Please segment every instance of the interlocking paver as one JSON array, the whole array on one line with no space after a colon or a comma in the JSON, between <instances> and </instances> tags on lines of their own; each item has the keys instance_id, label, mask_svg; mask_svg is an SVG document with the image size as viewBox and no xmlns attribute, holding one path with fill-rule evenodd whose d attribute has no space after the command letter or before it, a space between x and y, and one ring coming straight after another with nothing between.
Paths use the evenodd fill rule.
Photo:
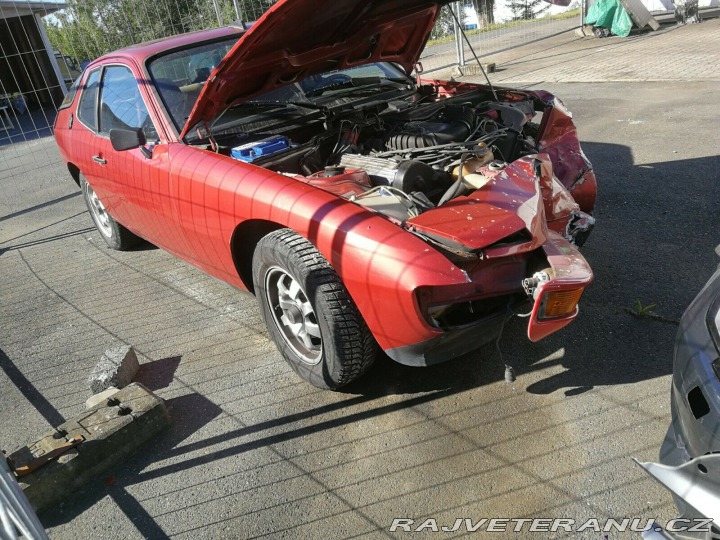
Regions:
<instances>
[{"instance_id":1,"label":"interlocking paver","mask_svg":"<svg viewBox=\"0 0 720 540\"><path fill-rule=\"evenodd\" d=\"M626 38L614 37L603 38L579 37L571 32L484 58L483 61L496 62L500 71L489 75L492 82L503 85L525 82L679 81L720 81L719 57L720 45L720 18L707 19L700 24L690 24L682 26L664 26L658 31L635 34ZM480 80L480 77L473 76L466 79Z\"/></svg>"}]
</instances>

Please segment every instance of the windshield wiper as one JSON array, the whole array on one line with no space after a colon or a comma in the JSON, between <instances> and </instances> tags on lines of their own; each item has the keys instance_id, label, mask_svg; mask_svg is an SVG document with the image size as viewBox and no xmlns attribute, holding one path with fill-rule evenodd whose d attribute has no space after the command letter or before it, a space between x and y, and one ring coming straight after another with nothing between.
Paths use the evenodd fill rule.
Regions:
<instances>
[{"instance_id":1,"label":"windshield wiper","mask_svg":"<svg viewBox=\"0 0 720 540\"><path fill-rule=\"evenodd\" d=\"M292 111L293 108L301 108L318 111L325 113L328 111L328 107L324 105L314 103L309 101L288 100L286 101L249 101L239 103L230 108L241 108L279 110L285 109Z\"/></svg>"},{"instance_id":2,"label":"windshield wiper","mask_svg":"<svg viewBox=\"0 0 720 540\"><path fill-rule=\"evenodd\" d=\"M287 103L293 105L303 108L306 108L312 110L316 110L321 111L326 114L329 110L327 106L307 101L288 100Z\"/></svg>"},{"instance_id":3,"label":"windshield wiper","mask_svg":"<svg viewBox=\"0 0 720 540\"><path fill-rule=\"evenodd\" d=\"M244 108L261 109L288 109L288 103L282 102L258 101L246 101L235 104L230 109Z\"/></svg>"},{"instance_id":4,"label":"windshield wiper","mask_svg":"<svg viewBox=\"0 0 720 540\"><path fill-rule=\"evenodd\" d=\"M381 86L392 86L398 89L407 87L409 81L402 79L385 78L375 77L356 77L345 81L314 89L306 92L306 97L311 97L320 95L326 92L334 92L339 90L352 89L366 89L375 88Z\"/></svg>"}]
</instances>

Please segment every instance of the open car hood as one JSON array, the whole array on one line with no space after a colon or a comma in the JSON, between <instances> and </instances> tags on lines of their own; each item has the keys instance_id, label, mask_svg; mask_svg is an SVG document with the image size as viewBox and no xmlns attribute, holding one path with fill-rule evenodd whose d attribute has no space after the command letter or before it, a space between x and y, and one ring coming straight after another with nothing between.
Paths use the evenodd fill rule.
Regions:
<instances>
[{"instance_id":1,"label":"open car hood","mask_svg":"<svg viewBox=\"0 0 720 540\"><path fill-rule=\"evenodd\" d=\"M386 61L399 63L409 74L418 60L445 0L338 0L319 2L315 0L279 0L244 34L210 75L195 104L181 133L183 138L192 127L201 122L209 123L231 105L314 74L372 62Z\"/></svg>"}]
</instances>

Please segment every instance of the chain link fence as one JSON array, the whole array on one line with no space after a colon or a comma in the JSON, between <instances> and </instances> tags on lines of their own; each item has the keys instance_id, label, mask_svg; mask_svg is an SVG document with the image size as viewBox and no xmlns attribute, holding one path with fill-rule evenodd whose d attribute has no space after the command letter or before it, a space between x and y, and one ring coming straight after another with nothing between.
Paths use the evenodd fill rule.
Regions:
<instances>
[{"instance_id":1,"label":"chain link fence","mask_svg":"<svg viewBox=\"0 0 720 540\"><path fill-rule=\"evenodd\" d=\"M12 193L32 192L40 205L56 194L55 185L63 180L64 171L52 138L52 128L58 105L72 82L90 61L110 51L133 44L186 32L226 25L236 20L246 22L256 20L277 0L0 0L0 155L0 187L5 195L0 201L0 222L26 209L16 207ZM430 72L473 60L473 52L482 57L578 27L580 21L579 8L550 6L542 0L470 0L451 4L443 8L422 59L425 71ZM459 32L465 30L467 40Z\"/></svg>"},{"instance_id":2,"label":"chain link fence","mask_svg":"<svg viewBox=\"0 0 720 540\"><path fill-rule=\"evenodd\" d=\"M480 58L487 58L495 54L502 52L573 30L581 25L581 8L580 1L576 0L567 6L554 6L542 0L473 0L464 2L455 2L443 8L422 58L423 66L427 73L458 65L463 66L473 61L476 54Z\"/></svg>"}]
</instances>

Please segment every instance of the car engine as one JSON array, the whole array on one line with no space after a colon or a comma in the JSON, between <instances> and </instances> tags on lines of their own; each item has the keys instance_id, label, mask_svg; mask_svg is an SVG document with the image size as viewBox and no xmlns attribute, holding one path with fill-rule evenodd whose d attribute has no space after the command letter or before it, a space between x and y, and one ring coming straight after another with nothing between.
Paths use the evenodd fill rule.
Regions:
<instances>
[{"instance_id":1,"label":"car engine","mask_svg":"<svg viewBox=\"0 0 720 540\"><path fill-rule=\"evenodd\" d=\"M435 81L418 85L405 81L363 78L339 80L337 90L321 95L295 92L292 85L276 90L259 100L244 102L239 109L231 109L222 129L213 132L212 149L325 190L379 214L414 233L424 237L439 236L424 214L460 197L482 199L493 187L483 191L483 186L503 184L499 191L512 190L518 176L537 183L549 227L580 247L594 226L595 179L591 166L583 154L569 113L558 99L545 92L527 92L461 83ZM449 246L453 238L433 239Z\"/></svg>"},{"instance_id":2,"label":"car engine","mask_svg":"<svg viewBox=\"0 0 720 540\"><path fill-rule=\"evenodd\" d=\"M535 136L538 125L530 122L536 114L533 101L515 94L503 103L488 99L488 91L476 91L460 96L426 103L422 95L415 101L399 100L323 118L321 133L313 133L310 125L297 126L266 139L249 144L253 163L279 172L351 200L401 223L458 196L481 187L519 156L537 153ZM245 144L239 151L248 151Z\"/></svg>"}]
</instances>

